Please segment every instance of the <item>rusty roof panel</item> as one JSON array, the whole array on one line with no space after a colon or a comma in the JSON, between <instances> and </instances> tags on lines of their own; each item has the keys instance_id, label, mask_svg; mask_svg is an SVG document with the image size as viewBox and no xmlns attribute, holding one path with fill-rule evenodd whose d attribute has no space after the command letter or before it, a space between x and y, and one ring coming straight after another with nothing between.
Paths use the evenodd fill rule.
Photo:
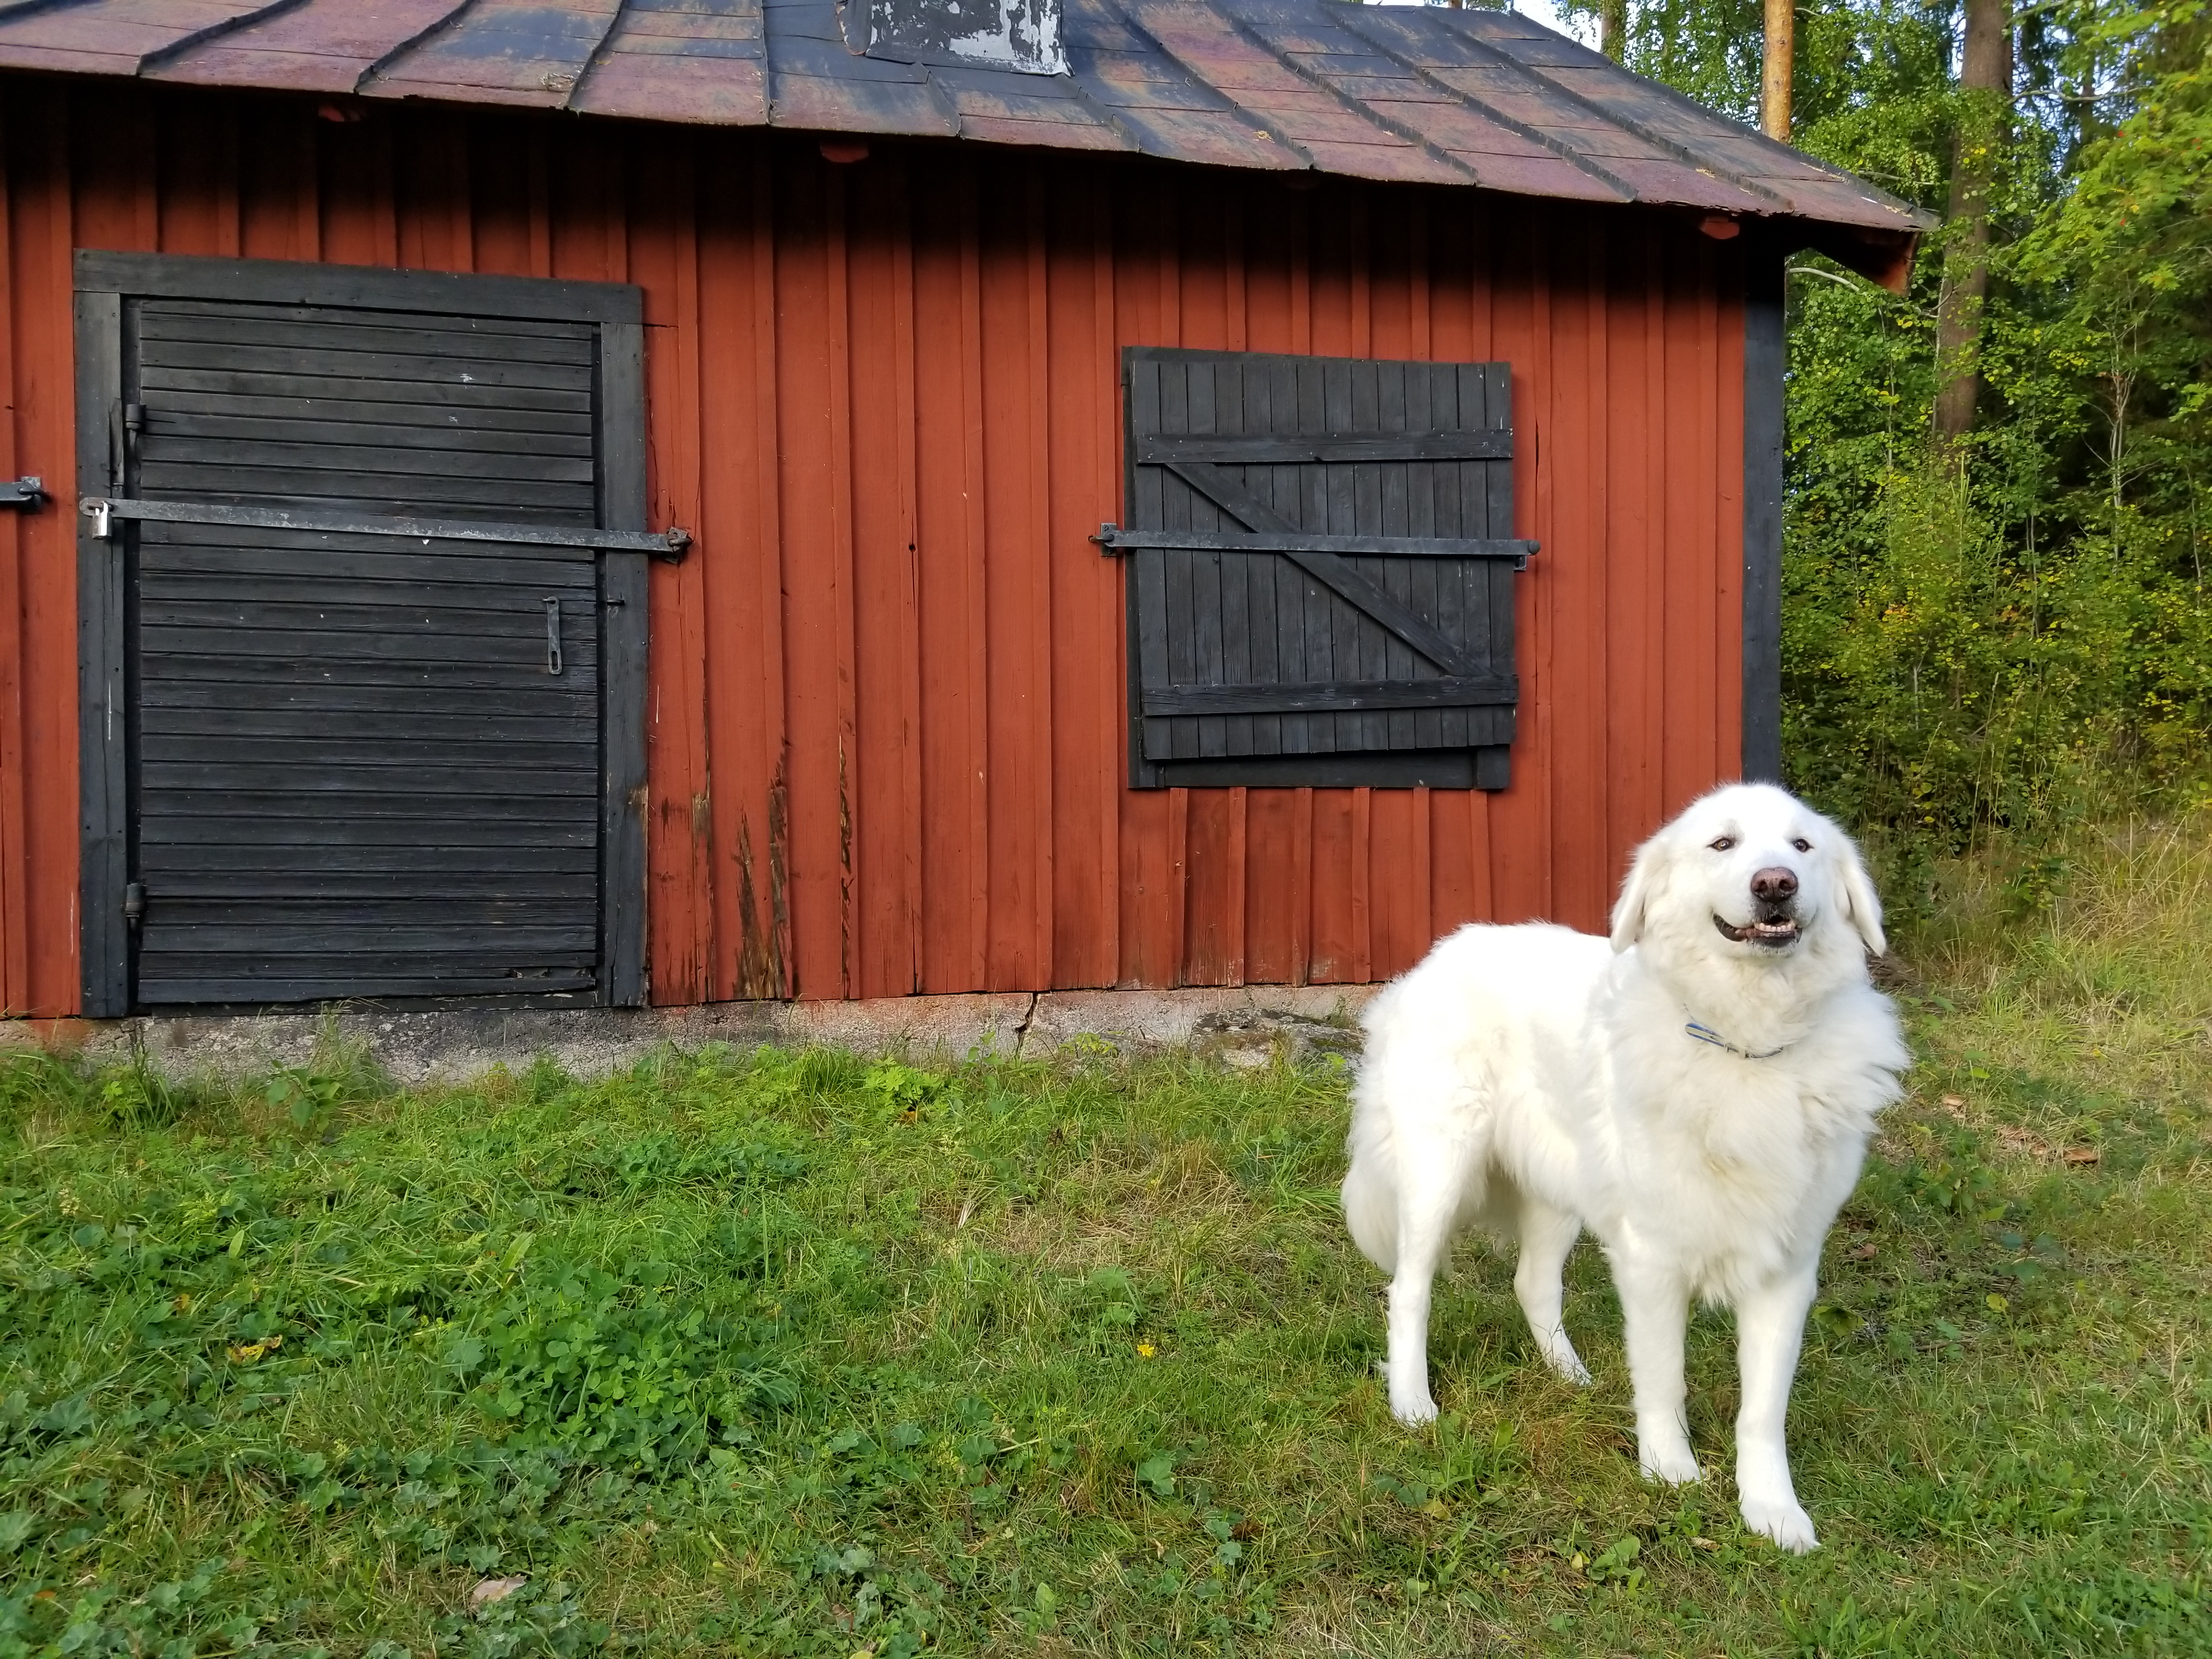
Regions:
<instances>
[{"instance_id":1,"label":"rusty roof panel","mask_svg":"<svg viewBox=\"0 0 2212 1659\"><path fill-rule=\"evenodd\" d=\"M760 125L769 120L767 67L760 58L733 56L663 56L632 52L608 55L594 66L568 106L583 112L662 121L720 125Z\"/></svg>"},{"instance_id":2,"label":"rusty roof panel","mask_svg":"<svg viewBox=\"0 0 2212 1659\"><path fill-rule=\"evenodd\" d=\"M0 66L151 76L170 81L553 107L647 120L966 137L971 142L1141 151L1187 163L1276 171L1298 169L1593 201L1632 201L1808 222L1890 281L1925 216L1863 181L1725 119L1513 12L1316 0L1021 0L1037 31L1056 17L1068 73L1031 73L1057 59L1042 47L1006 67L979 66L975 40L953 27L985 0L863 0L871 44L850 40L835 0L0 0Z\"/></svg>"},{"instance_id":3,"label":"rusty roof panel","mask_svg":"<svg viewBox=\"0 0 2212 1659\"><path fill-rule=\"evenodd\" d=\"M421 96L470 101L564 106L620 10L620 0L477 0L445 26L367 77L359 89L371 96Z\"/></svg>"},{"instance_id":4,"label":"rusty roof panel","mask_svg":"<svg viewBox=\"0 0 2212 1659\"><path fill-rule=\"evenodd\" d=\"M98 5L32 4L0 10L0 66L131 75L198 38L251 20L276 8L270 0L240 4L240 0L105 0Z\"/></svg>"},{"instance_id":5,"label":"rusty roof panel","mask_svg":"<svg viewBox=\"0 0 2212 1659\"><path fill-rule=\"evenodd\" d=\"M166 56L164 61L142 71L157 78L192 83L278 88L331 93L349 93L379 60L459 12L465 0L310 0L290 9L270 9L268 14Z\"/></svg>"},{"instance_id":6,"label":"rusty roof panel","mask_svg":"<svg viewBox=\"0 0 2212 1659\"><path fill-rule=\"evenodd\" d=\"M583 112L714 125L763 125L769 119L764 22L757 4L709 6L700 0L630 0L568 106Z\"/></svg>"}]
</instances>

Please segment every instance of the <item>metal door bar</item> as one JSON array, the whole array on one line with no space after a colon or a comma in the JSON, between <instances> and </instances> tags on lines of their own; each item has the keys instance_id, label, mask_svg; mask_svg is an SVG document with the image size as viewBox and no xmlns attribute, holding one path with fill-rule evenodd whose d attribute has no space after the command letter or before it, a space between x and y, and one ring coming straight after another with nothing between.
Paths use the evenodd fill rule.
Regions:
<instances>
[{"instance_id":1,"label":"metal door bar","mask_svg":"<svg viewBox=\"0 0 2212 1659\"><path fill-rule=\"evenodd\" d=\"M564 527L470 520L439 520L112 497L85 496L79 510L93 521L93 536L111 540L117 519L335 533L380 535L420 539L483 541L647 553L669 562L679 562L693 542L689 532L673 526L663 532Z\"/></svg>"}]
</instances>

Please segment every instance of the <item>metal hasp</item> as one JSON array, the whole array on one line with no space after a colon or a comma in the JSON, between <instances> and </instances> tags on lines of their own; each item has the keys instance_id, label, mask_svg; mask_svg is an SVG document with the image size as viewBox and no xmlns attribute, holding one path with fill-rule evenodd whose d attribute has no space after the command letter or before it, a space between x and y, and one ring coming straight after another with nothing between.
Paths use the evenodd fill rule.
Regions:
<instances>
[{"instance_id":1,"label":"metal hasp","mask_svg":"<svg viewBox=\"0 0 2212 1659\"><path fill-rule=\"evenodd\" d=\"M26 475L15 480L0 480L0 507L14 507L33 510L50 497L44 489L41 477L34 475Z\"/></svg>"},{"instance_id":2,"label":"metal hasp","mask_svg":"<svg viewBox=\"0 0 2212 1659\"><path fill-rule=\"evenodd\" d=\"M331 533L381 535L424 540L483 541L645 553L670 563L680 562L694 542L690 532L676 526L659 532L565 527L469 520L441 520L237 507L219 504L87 496L80 503L81 513L93 520L95 539L112 539L115 520L130 519L168 523L205 524Z\"/></svg>"}]
</instances>

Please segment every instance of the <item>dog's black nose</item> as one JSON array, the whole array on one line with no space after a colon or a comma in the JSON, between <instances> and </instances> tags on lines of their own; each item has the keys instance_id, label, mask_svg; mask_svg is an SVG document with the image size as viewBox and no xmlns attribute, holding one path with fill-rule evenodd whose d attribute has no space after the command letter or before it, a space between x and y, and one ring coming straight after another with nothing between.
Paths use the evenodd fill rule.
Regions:
<instances>
[{"instance_id":1,"label":"dog's black nose","mask_svg":"<svg viewBox=\"0 0 2212 1659\"><path fill-rule=\"evenodd\" d=\"M1796 872L1785 866L1770 866L1758 871L1751 877L1750 886L1755 900L1769 903L1780 902L1793 898L1798 890L1799 883Z\"/></svg>"}]
</instances>

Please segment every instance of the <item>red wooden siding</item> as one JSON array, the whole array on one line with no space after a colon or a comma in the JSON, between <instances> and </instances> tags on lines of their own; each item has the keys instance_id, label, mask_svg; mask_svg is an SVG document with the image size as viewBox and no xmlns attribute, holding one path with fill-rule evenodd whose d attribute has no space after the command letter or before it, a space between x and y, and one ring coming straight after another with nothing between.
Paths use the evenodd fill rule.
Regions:
<instances>
[{"instance_id":1,"label":"red wooden siding","mask_svg":"<svg viewBox=\"0 0 2212 1659\"><path fill-rule=\"evenodd\" d=\"M1437 933L1470 918L1601 923L1628 849L1674 806L1736 769L1740 722L1742 324L1736 248L1657 212L1258 175L908 140L842 167L794 135L680 131L514 112L466 114L9 76L0 82L0 469L72 494L70 258L74 246L634 281L646 292L654 521L695 530L693 557L653 572L651 967L653 1000L1380 978L1410 965ZM1502 793L1341 789L1127 791L1119 568L1085 538L1120 511L1118 353L1134 343L1512 363L1519 532L1544 544L1518 587L1522 703L1512 788ZM75 550L69 513L0 514L0 1006L54 1014L77 1006Z\"/></svg>"}]
</instances>

